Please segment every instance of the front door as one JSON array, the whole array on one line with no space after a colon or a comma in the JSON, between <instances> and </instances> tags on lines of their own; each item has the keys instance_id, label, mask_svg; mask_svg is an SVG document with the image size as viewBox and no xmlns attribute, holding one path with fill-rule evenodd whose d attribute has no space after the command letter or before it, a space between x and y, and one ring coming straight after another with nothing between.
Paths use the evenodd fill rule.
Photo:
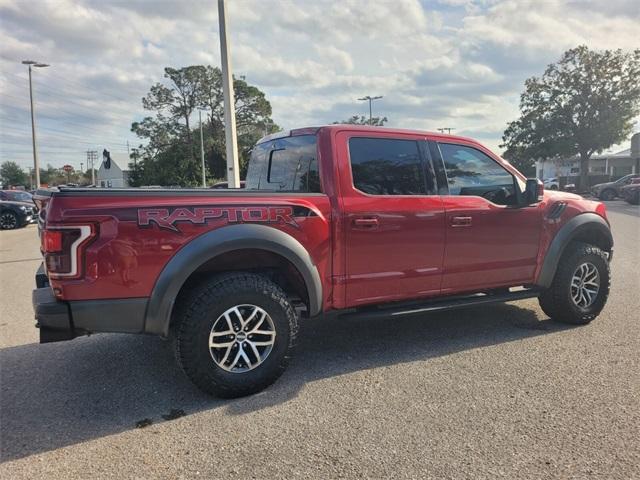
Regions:
<instances>
[{"instance_id":1,"label":"front door","mask_svg":"<svg viewBox=\"0 0 640 480\"><path fill-rule=\"evenodd\" d=\"M339 132L338 137L342 157L340 174L343 208L343 230L345 237L345 293L346 307L416 298L439 294L444 250L444 235L445 217L442 199L437 195L434 177L421 139L410 135L376 133L374 137L363 137L361 133Z\"/></svg>"},{"instance_id":2,"label":"front door","mask_svg":"<svg viewBox=\"0 0 640 480\"><path fill-rule=\"evenodd\" d=\"M439 143L435 148L442 157L449 193L442 196L446 215L446 244L442 288L442 293L453 293L527 284L532 282L536 266L542 223L541 209L536 205L518 208L516 189L524 189L516 184L521 181L496 160L475 146L456 143Z\"/></svg>"}]
</instances>

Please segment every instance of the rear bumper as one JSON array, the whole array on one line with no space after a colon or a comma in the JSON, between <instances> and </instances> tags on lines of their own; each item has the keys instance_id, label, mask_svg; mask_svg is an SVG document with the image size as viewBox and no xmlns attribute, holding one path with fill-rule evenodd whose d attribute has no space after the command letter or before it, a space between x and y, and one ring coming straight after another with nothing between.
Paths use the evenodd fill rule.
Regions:
<instances>
[{"instance_id":1,"label":"rear bumper","mask_svg":"<svg viewBox=\"0 0 640 480\"><path fill-rule=\"evenodd\" d=\"M36 288L32 293L32 302L37 326L40 330L40 343L46 343L59 341L70 340L78 336L102 332L125 333L144 333L144 324L147 302L146 298L77 301L61 301L56 299L41 266L36 275Z\"/></svg>"}]
</instances>

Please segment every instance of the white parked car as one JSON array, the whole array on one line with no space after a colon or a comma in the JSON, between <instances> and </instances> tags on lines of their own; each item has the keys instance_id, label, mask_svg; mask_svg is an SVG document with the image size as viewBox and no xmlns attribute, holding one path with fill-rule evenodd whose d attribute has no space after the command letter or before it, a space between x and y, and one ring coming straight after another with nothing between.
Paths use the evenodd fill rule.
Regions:
<instances>
[{"instance_id":1,"label":"white parked car","mask_svg":"<svg viewBox=\"0 0 640 480\"><path fill-rule=\"evenodd\" d=\"M544 184L544 188L548 190L559 190L559 182L558 178L553 177L555 178L551 178L545 179L543 182Z\"/></svg>"}]
</instances>

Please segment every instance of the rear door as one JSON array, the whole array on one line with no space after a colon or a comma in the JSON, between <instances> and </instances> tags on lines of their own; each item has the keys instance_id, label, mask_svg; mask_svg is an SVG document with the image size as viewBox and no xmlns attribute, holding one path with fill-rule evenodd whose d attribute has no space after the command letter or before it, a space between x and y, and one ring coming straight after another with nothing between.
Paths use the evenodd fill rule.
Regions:
<instances>
[{"instance_id":1,"label":"rear door","mask_svg":"<svg viewBox=\"0 0 640 480\"><path fill-rule=\"evenodd\" d=\"M542 211L539 205L517 207L517 190L524 191L524 183L511 173L485 150L474 144L430 142L430 149L435 156L441 156L443 162L435 165L443 167L444 180L447 184L442 196L446 215L446 243L442 289L442 293L454 293L530 283L534 276L542 226Z\"/></svg>"},{"instance_id":2,"label":"rear door","mask_svg":"<svg viewBox=\"0 0 640 480\"><path fill-rule=\"evenodd\" d=\"M342 202L346 288L345 296L347 307L434 295L439 293L444 249L444 210L442 200L437 194L433 172L423 139L413 135L341 131L337 133L336 143L339 159Z\"/></svg>"}]
</instances>

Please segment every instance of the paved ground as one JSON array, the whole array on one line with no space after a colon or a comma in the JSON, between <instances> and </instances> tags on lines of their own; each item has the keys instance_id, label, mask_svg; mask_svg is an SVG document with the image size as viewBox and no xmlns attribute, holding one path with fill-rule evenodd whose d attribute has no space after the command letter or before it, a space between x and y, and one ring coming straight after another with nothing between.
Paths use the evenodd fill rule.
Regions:
<instances>
[{"instance_id":1,"label":"paved ground","mask_svg":"<svg viewBox=\"0 0 640 480\"><path fill-rule=\"evenodd\" d=\"M569 328L549 322L534 300L394 321L365 321L315 320L304 325L299 355L279 382L260 395L233 401L213 400L198 392L174 365L170 343L152 337L101 335L54 344L38 345L29 299L33 273L39 263L35 227L13 232L0 232L0 314L1 454L0 477L5 478L288 478L390 477L421 478L640 478L640 211L619 201L608 203L616 242L613 289L609 303L601 317L587 327ZM187 415L173 420L163 419L173 409L183 409ZM136 428L136 422L147 418L153 423L145 428Z\"/></svg>"}]
</instances>

